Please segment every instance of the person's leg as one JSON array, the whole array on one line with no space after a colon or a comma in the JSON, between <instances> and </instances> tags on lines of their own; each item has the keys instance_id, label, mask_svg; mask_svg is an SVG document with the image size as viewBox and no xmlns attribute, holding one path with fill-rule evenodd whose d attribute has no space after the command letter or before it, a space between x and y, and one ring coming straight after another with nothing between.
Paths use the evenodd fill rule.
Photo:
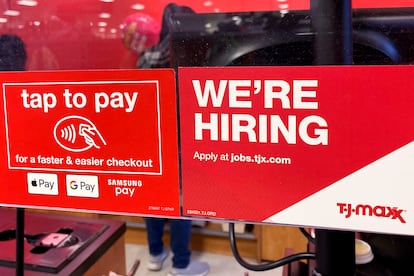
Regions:
<instances>
[{"instance_id":1,"label":"person's leg","mask_svg":"<svg viewBox=\"0 0 414 276\"><path fill-rule=\"evenodd\" d=\"M191 221L187 220L171 219L170 222L171 237L170 239L171 249L174 254L172 261L173 261L173 267L178 268L183 268L187 267L190 261L190 257L191 253L189 247L191 231Z\"/></svg>"},{"instance_id":2,"label":"person's leg","mask_svg":"<svg viewBox=\"0 0 414 276\"><path fill-rule=\"evenodd\" d=\"M174 254L172 261L173 261L173 268L167 276L203 276L207 275L209 271L209 267L207 263L195 261L190 261L191 252L189 248L190 239L191 231L191 220L170 220L171 230L171 247Z\"/></svg>"},{"instance_id":3,"label":"person's leg","mask_svg":"<svg viewBox=\"0 0 414 276\"><path fill-rule=\"evenodd\" d=\"M165 219L157 218L147 218L145 219L147 230L147 237L149 248L150 255L147 267L149 270L158 271L162 269L163 264L166 259L168 255L168 251L164 248L163 239L162 239L164 231Z\"/></svg>"},{"instance_id":4,"label":"person's leg","mask_svg":"<svg viewBox=\"0 0 414 276\"><path fill-rule=\"evenodd\" d=\"M162 238L164 233L164 231L165 219L161 218L145 218L146 225L147 231L147 239L149 247L149 251L151 255L155 256L160 254L163 252L164 246Z\"/></svg>"}]
</instances>

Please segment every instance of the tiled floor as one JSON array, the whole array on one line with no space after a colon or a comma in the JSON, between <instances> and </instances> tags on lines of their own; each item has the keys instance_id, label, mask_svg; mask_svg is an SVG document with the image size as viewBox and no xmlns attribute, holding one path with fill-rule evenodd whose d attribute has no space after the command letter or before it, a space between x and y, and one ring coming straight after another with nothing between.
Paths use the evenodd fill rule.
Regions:
<instances>
[{"instance_id":1,"label":"tiled floor","mask_svg":"<svg viewBox=\"0 0 414 276\"><path fill-rule=\"evenodd\" d=\"M209 276L253 276L257 275L268 276L282 276L282 269L280 268L268 271L260 272L249 271L237 263L233 256L206 253L202 252L192 252L192 259L209 263L210 269ZM126 267L128 272L138 258L140 260L140 264L134 276L165 276L171 267L171 258L168 258L162 270L158 272L152 272L147 270L146 266L148 255L147 247L139 245L126 244ZM255 262L251 260L245 260L253 263Z\"/></svg>"}]
</instances>

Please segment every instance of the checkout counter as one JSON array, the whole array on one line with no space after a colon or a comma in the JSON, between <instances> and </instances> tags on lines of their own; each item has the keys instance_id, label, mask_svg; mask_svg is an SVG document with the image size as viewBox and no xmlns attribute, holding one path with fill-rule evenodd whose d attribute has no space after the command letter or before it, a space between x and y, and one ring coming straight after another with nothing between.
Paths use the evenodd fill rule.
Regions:
<instances>
[{"instance_id":1,"label":"checkout counter","mask_svg":"<svg viewBox=\"0 0 414 276\"><path fill-rule=\"evenodd\" d=\"M75 216L25 211L24 274L29 276L44 275L107 275L110 270L125 275L125 259L124 236L126 229L126 222L86 217ZM0 208L0 275L15 275L16 267L16 242L15 238L16 214L15 209Z\"/></svg>"}]
</instances>

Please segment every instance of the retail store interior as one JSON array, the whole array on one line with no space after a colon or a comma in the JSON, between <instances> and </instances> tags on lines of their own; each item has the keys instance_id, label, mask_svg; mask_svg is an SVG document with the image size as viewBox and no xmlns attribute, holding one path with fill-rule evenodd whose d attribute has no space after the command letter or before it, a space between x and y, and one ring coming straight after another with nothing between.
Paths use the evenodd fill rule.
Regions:
<instances>
[{"instance_id":1,"label":"retail store interior","mask_svg":"<svg viewBox=\"0 0 414 276\"><path fill-rule=\"evenodd\" d=\"M268 276L283 276L283 267L273 269L264 271L252 271L245 268L240 265L230 253L230 255L221 253L213 253L198 251L193 251L192 254L194 260L205 262L209 264L210 268L210 274L220 276L234 275L247 276L259 275ZM167 274L172 265L171 259L167 260L162 270L158 272L149 271L146 267L146 264L148 260L148 249L146 245L129 244L127 243L125 247L126 253L126 266L128 271L134 270L134 265L138 259L140 264L136 271L136 275L149 276L163 276ZM245 260L253 264L259 263L255 259L250 257Z\"/></svg>"},{"instance_id":2,"label":"retail store interior","mask_svg":"<svg viewBox=\"0 0 414 276\"><path fill-rule=\"evenodd\" d=\"M260 1L256 3L249 1L171 1L163 0L159 1L91 0L77 0L68 2L64 0L48 1L26 1L6 0L0 2L0 32L11 32L20 36L27 44L28 57L27 70L103 69L128 68L135 68L137 55L128 50L122 43L122 33L121 28L128 16L136 14L143 14L151 16L160 24L164 6L171 2L192 7L197 12L218 12L272 10L277 9L279 4L273 0ZM291 2L289 8L308 7L308 1L302 0ZM108 51L112 55L107 55Z\"/></svg>"}]
</instances>

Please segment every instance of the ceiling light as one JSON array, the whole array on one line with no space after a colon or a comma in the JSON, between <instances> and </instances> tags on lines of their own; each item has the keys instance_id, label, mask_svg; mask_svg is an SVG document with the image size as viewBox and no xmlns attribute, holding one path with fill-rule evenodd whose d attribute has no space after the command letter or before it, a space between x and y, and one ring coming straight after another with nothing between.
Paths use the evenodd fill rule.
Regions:
<instances>
[{"instance_id":1,"label":"ceiling light","mask_svg":"<svg viewBox=\"0 0 414 276\"><path fill-rule=\"evenodd\" d=\"M7 10L2 14L9 16L18 16L20 15L20 11L14 10Z\"/></svg>"},{"instance_id":2,"label":"ceiling light","mask_svg":"<svg viewBox=\"0 0 414 276\"><path fill-rule=\"evenodd\" d=\"M35 0L18 0L16 3L19 5L24 6L28 6L33 7L38 5L38 2Z\"/></svg>"},{"instance_id":3,"label":"ceiling light","mask_svg":"<svg viewBox=\"0 0 414 276\"><path fill-rule=\"evenodd\" d=\"M98 25L100 27L106 27L108 24L105 22L98 22L97 26Z\"/></svg>"},{"instance_id":4,"label":"ceiling light","mask_svg":"<svg viewBox=\"0 0 414 276\"><path fill-rule=\"evenodd\" d=\"M106 19L110 18L111 16L111 14L109 13L100 13L99 16L99 18Z\"/></svg>"},{"instance_id":5,"label":"ceiling light","mask_svg":"<svg viewBox=\"0 0 414 276\"><path fill-rule=\"evenodd\" d=\"M114 2L116 0L100 0L101 2L110 3Z\"/></svg>"},{"instance_id":6,"label":"ceiling light","mask_svg":"<svg viewBox=\"0 0 414 276\"><path fill-rule=\"evenodd\" d=\"M137 10L144 10L145 8L146 7L142 4L135 4L131 6L132 9Z\"/></svg>"},{"instance_id":7,"label":"ceiling light","mask_svg":"<svg viewBox=\"0 0 414 276\"><path fill-rule=\"evenodd\" d=\"M7 23L8 19L7 21L7 18L0 17L0 23Z\"/></svg>"},{"instance_id":8,"label":"ceiling light","mask_svg":"<svg viewBox=\"0 0 414 276\"><path fill-rule=\"evenodd\" d=\"M213 2L211 1L206 1L202 4L207 7L211 7L213 4Z\"/></svg>"}]
</instances>

